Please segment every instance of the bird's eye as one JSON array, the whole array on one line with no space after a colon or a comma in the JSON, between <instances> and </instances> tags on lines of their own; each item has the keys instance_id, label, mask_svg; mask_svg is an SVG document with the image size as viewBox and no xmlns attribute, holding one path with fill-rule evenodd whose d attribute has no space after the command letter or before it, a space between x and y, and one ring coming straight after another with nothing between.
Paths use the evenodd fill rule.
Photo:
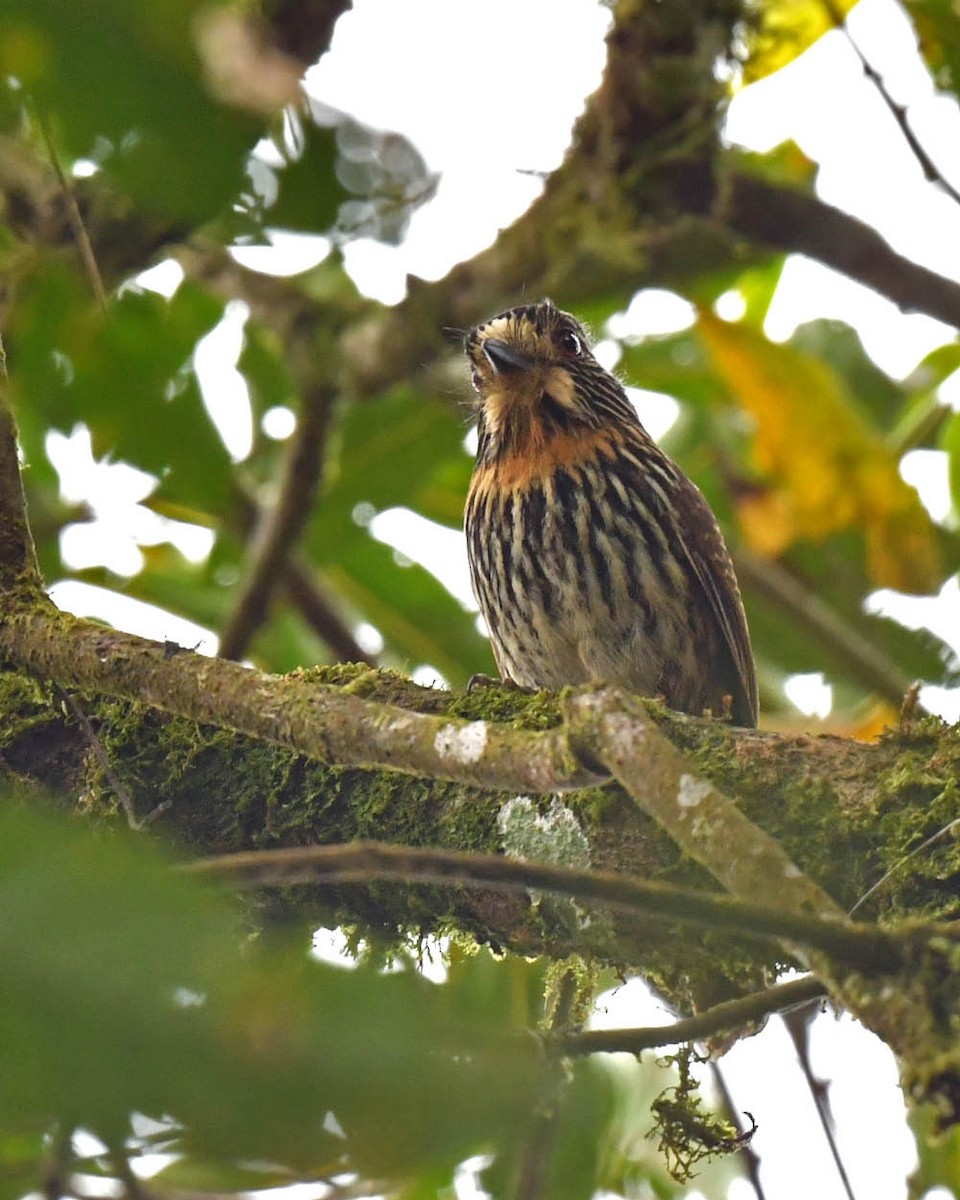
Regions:
<instances>
[{"instance_id":1,"label":"bird's eye","mask_svg":"<svg viewBox=\"0 0 960 1200\"><path fill-rule=\"evenodd\" d=\"M583 349L581 340L577 334L570 330L565 330L559 334L559 346L564 353L572 357L579 357L582 353Z\"/></svg>"}]
</instances>

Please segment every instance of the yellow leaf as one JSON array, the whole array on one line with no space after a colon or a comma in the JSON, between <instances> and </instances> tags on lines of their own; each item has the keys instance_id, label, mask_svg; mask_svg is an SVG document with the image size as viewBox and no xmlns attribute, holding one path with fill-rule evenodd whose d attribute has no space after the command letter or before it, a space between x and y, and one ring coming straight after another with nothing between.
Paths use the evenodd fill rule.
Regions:
<instances>
[{"instance_id":1,"label":"yellow leaf","mask_svg":"<svg viewBox=\"0 0 960 1200\"><path fill-rule=\"evenodd\" d=\"M743 73L744 81L750 83L769 75L795 59L824 33L835 27L837 19L842 19L853 6L855 0L835 0L832 4L819 0L753 0L748 5L747 28L746 38L748 51Z\"/></svg>"},{"instance_id":2,"label":"yellow leaf","mask_svg":"<svg viewBox=\"0 0 960 1200\"><path fill-rule=\"evenodd\" d=\"M757 553L773 557L799 538L816 542L842 531L861 529L866 539L868 573L875 584L918 593L932 591L939 583L937 531L914 489L899 475L898 462L880 435L853 405L842 378L822 361L789 346L772 343L750 326L724 322L705 309L699 313L698 331L716 371L755 423L754 464L772 495L740 504L745 538Z\"/></svg>"}]
</instances>

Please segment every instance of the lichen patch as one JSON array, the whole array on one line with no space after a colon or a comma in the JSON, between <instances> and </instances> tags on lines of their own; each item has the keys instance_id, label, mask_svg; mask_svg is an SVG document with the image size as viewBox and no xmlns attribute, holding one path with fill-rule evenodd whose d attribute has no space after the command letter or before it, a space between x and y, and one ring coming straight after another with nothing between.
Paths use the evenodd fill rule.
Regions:
<instances>
[{"instance_id":1,"label":"lichen patch","mask_svg":"<svg viewBox=\"0 0 960 1200\"><path fill-rule=\"evenodd\" d=\"M435 752L442 759L451 759L462 764L472 764L477 762L483 755L487 742L487 723L480 719L461 726L450 724L442 726L435 736L434 743Z\"/></svg>"},{"instance_id":2,"label":"lichen patch","mask_svg":"<svg viewBox=\"0 0 960 1200\"><path fill-rule=\"evenodd\" d=\"M678 806L683 809L688 809L697 807L712 789L712 785L707 781L685 773L680 775L677 798Z\"/></svg>"},{"instance_id":3,"label":"lichen patch","mask_svg":"<svg viewBox=\"0 0 960 1200\"><path fill-rule=\"evenodd\" d=\"M508 856L560 865L577 869L587 869L590 865L589 842L572 810L555 797L545 812L541 812L529 796L519 795L507 801L498 811L497 822L504 849Z\"/></svg>"}]
</instances>

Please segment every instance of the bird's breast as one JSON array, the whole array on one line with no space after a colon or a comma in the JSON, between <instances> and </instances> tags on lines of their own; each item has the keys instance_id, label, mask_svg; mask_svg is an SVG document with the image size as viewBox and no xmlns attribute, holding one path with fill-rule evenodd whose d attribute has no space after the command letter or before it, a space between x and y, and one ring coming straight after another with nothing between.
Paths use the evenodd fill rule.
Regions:
<instances>
[{"instance_id":1,"label":"bird's breast","mask_svg":"<svg viewBox=\"0 0 960 1200\"><path fill-rule=\"evenodd\" d=\"M473 581L501 668L520 684L544 686L623 676L625 655L633 661L628 673L634 687L654 689L661 669L664 644L675 641L669 625L670 598L686 593L686 581L666 540L665 528L651 507L658 502L628 455L600 431L572 438L558 437L541 453L478 466L467 504L466 528Z\"/></svg>"}]
</instances>

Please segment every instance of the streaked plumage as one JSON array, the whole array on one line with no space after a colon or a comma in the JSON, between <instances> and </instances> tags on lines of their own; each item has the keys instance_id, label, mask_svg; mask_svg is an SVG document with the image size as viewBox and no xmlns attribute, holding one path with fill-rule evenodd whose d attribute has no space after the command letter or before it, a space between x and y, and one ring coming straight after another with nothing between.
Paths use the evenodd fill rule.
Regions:
<instances>
[{"instance_id":1,"label":"streaked plumage","mask_svg":"<svg viewBox=\"0 0 960 1200\"><path fill-rule=\"evenodd\" d=\"M663 696L670 707L693 714L730 712L737 724L755 725L757 712L756 681L745 616L731 561L715 518L699 490L646 434L620 383L593 359L585 332L573 317L547 301L506 311L470 331L465 344L478 397L479 447L464 518L472 579L501 673L523 687L555 687L592 681L616 682L644 695Z\"/></svg>"}]
</instances>

